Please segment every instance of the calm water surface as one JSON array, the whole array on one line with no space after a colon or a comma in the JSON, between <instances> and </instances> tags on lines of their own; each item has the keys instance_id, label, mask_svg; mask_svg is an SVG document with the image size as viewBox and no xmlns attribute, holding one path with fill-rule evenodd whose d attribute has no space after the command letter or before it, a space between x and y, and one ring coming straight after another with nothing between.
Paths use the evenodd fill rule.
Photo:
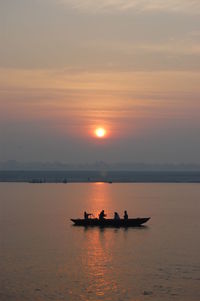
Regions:
<instances>
[{"instance_id":1,"label":"calm water surface","mask_svg":"<svg viewBox=\"0 0 200 301\"><path fill-rule=\"evenodd\" d=\"M65 300L69 301L84 300L102 300L111 301L127 300L134 301L153 300L157 301L164 300L199 301L200 297L200 184L113 184L0 184L0 236L1 240L0 261L0 301L24 301ZM114 210L122 214L124 209L128 210L129 216L151 216L152 218L145 228L107 229L72 227L70 217L79 217L85 209L96 214L103 208L111 217Z\"/></svg>"}]
</instances>

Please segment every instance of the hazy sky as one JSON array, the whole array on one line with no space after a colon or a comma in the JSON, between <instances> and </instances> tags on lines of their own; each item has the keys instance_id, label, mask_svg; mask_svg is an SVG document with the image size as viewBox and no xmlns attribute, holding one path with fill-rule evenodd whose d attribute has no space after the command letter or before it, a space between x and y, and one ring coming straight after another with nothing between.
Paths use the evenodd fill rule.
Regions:
<instances>
[{"instance_id":1,"label":"hazy sky","mask_svg":"<svg viewBox=\"0 0 200 301\"><path fill-rule=\"evenodd\" d=\"M43 0L0 0L0 161L12 159L24 161L35 161L92 162L98 160L128 162L193 162L200 163L200 0ZM109 135L104 139L96 139L93 134L95 127L104 127Z\"/></svg>"}]
</instances>

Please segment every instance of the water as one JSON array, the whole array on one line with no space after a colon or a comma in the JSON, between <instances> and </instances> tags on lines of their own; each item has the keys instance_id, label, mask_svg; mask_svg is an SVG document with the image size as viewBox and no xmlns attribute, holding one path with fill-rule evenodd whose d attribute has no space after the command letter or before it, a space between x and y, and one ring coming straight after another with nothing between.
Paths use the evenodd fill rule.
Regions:
<instances>
[{"instance_id":1,"label":"water","mask_svg":"<svg viewBox=\"0 0 200 301\"><path fill-rule=\"evenodd\" d=\"M1 211L0 230L1 243L0 260L0 301L24 301L65 300L69 301L88 300L124 301L163 300L200 301L200 184L105 184L28 184L0 183L0 207ZM108 229L72 227L70 217L79 217L85 209L96 214L103 208L111 217L114 210L122 214L124 209L128 210L129 216L152 216L145 228L113 229Z\"/></svg>"}]
</instances>

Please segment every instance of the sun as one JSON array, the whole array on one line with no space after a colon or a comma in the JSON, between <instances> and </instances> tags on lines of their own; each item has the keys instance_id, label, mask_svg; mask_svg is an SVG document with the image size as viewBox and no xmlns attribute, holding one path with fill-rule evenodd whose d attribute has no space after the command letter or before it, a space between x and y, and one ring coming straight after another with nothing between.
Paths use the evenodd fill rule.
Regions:
<instances>
[{"instance_id":1,"label":"sun","mask_svg":"<svg viewBox=\"0 0 200 301\"><path fill-rule=\"evenodd\" d=\"M106 135L106 130L103 128L99 128L95 129L95 136L98 138L104 138Z\"/></svg>"}]
</instances>

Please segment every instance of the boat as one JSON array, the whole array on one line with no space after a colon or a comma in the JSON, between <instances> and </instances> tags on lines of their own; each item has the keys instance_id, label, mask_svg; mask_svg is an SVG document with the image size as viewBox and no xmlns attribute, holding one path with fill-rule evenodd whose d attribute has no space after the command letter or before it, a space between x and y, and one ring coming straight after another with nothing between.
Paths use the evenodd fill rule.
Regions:
<instances>
[{"instance_id":1,"label":"boat","mask_svg":"<svg viewBox=\"0 0 200 301\"><path fill-rule=\"evenodd\" d=\"M99 220L98 218L80 219L71 219L75 226L86 226L84 227L90 226L109 227L138 227L142 225L147 222L150 218L151 217L146 217L148 218L131 218L127 220L121 219L118 220L114 219L109 219Z\"/></svg>"}]
</instances>

